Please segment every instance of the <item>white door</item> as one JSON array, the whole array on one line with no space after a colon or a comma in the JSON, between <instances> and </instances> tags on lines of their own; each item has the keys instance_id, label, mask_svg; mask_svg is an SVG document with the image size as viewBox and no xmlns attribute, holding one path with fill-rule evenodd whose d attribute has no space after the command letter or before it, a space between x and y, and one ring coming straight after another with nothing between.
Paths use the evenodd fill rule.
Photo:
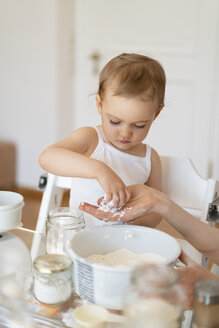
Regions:
<instances>
[{"instance_id":1,"label":"white door","mask_svg":"<svg viewBox=\"0 0 219 328\"><path fill-rule=\"evenodd\" d=\"M100 121L95 106L95 97L91 95L97 91L99 71L109 59L123 52L135 52L151 56L160 61L166 72L167 77L166 106L154 123L146 141L162 155L187 156L191 158L195 166L202 176L207 177L213 173L214 177L219 179L218 159L214 150L219 148L216 134L217 104L218 72L217 53L219 49L218 42L219 0L111 0L75 0L75 28L76 32L75 49L76 53L74 103L74 128L86 125L97 125Z\"/></svg>"}]
</instances>

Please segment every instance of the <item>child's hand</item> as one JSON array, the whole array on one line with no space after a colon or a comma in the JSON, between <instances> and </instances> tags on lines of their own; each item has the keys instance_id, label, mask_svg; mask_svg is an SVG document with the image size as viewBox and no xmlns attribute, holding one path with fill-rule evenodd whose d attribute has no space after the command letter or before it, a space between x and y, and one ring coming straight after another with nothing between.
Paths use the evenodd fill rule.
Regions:
<instances>
[{"instance_id":1,"label":"child's hand","mask_svg":"<svg viewBox=\"0 0 219 328\"><path fill-rule=\"evenodd\" d=\"M126 186L123 182L114 171L113 171L107 166L103 166L105 167L101 170L99 172L97 179L99 183L105 192L105 197L104 201L107 203L111 201L112 201L115 208L120 208L124 206L127 202L129 199L129 193Z\"/></svg>"}]
</instances>

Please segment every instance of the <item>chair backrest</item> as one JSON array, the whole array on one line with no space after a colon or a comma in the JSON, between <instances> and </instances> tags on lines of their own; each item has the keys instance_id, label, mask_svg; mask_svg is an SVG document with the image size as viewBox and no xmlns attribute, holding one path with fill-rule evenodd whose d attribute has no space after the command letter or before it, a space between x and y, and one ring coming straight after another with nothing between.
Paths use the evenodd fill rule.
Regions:
<instances>
[{"instance_id":1,"label":"chair backrest","mask_svg":"<svg viewBox=\"0 0 219 328\"><path fill-rule=\"evenodd\" d=\"M202 178L196 170L191 160L187 158L181 157L177 157L161 156L161 160L163 173L163 192L167 194L171 199L181 206L187 210L196 217L202 219L200 220L206 221L209 203L211 203L217 196L216 192L219 192L219 185L217 181L213 179L206 179Z\"/></svg>"},{"instance_id":2,"label":"chair backrest","mask_svg":"<svg viewBox=\"0 0 219 328\"><path fill-rule=\"evenodd\" d=\"M162 169L163 173L163 192L165 193L174 201L195 217L203 221L206 221L208 213L209 204L214 201L219 193L219 182L213 179L203 179L196 170L191 160L187 158L177 157L161 156ZM182 239L178 239L183 250L194 260L198 263L207 266L207 258L205 257L199 252L189 243Z\"/></svg>"},{"instance_id":3,"label":"chair backrest","mask_svg":"<svg viewBox=\"0 0 219 328\"><path fill-rule=\"evenodd\" d=\"M207 184L207 180L203 179L196 171L192 163L188 158L172 157L162 156L161 158L163 174L163 189L166 194L173 200L178 203L181 203L182 206L187 207L198 209L202 208L203 203Z\"/></svg>"}]
</instances>

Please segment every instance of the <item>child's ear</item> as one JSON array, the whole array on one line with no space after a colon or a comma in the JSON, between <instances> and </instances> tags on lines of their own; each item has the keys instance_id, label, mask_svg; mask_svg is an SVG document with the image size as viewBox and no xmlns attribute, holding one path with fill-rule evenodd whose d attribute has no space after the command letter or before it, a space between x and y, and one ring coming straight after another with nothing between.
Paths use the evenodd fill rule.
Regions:
<instances>
[{"instance_id":1,"label":"child's ear","mask_svg":"<svg viewBox=\"0 0 219 328\"><path fill-rule=\"evenodd\" d=\"M157 109L156 115L155 113L154 119L158 116L161 110L162 110L164 106L163 105L161 106Z\"/></svg>"},{"instance_id":2,"label":"child's ear","mask_svg":"<svg viewBox=\"0 0 219 328\"><path fill-rule=\"evenodd\" d=\"M99 94L97 92L96 97L96 104L98 111L99 114L103 113L102 112L102 104L101 99Z\"/></svg>"}]
</instances>

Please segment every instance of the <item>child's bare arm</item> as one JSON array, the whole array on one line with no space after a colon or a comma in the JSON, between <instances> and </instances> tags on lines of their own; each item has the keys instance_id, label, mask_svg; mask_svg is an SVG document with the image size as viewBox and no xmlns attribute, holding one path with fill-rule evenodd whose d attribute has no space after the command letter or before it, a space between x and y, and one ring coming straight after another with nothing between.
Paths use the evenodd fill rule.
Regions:
<instances>
[{"instance_id":1,"label":"child's bare arm","mask_svg":"<svg viewBox=\"0 0 219 328\"><path fill-rule=\"evenodd\" d=\"M40 155L39 162L42 168L51 173L62 176L75 177L94 178L95 172L99 163L93 159L89 158L89 154L95 146L96 141L95 130L93 134L92 129L86 127L79 129L74 132L67 138L52 145L45 149L43 153Z\"/></svg>"},{"instance_id":2,"label":"child's bare arm","mask_svg":"<svg viewBox=\"0 0 219 328\"><path fill-rule=\"evenodd\" d=\"M40 155L39 162L42 168L51 173L62 176L71 177L77 177L95 179L97 180L103 189L107 197L107 201L113 200L115 206L122 207L126 202L126 187L120 178L103 162L89 157L92 153L96 146L98 141L97 135L94 129L89 127L85 127L77 130L74 132L67 138L50 146Z\"/></svg>"}]
</instances>

